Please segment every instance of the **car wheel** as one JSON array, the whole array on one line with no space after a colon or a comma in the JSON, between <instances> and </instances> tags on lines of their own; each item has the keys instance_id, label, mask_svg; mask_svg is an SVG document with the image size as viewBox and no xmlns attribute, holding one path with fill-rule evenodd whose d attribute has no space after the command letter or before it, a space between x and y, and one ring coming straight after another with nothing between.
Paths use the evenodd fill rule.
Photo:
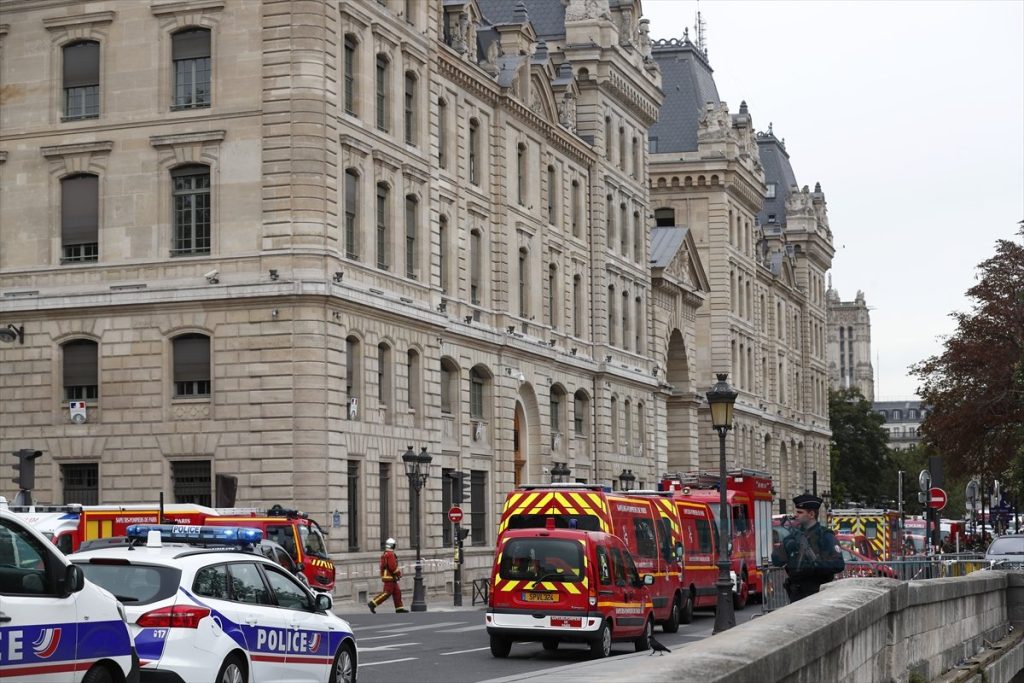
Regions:
<instances>
[{"instance_id":1,"label":"car wheel","mask_svg":"<svg viewBox=\"0 0 1024 683\"><path fill-rule=\"evenodd\" d=\"M734 592L733 596L734 608L737 611L743 610L747 603L749 596L749 584L747 575L744 573L741 578L738 590Z\"/></svg>"},{"instance_id":2,"label":"car wheel","mask_svg":"<svg viewBox=\"0 0 1024 683\"><path fill-rule=\"evenodd\" d=\"M608 657L611 653L612 633L608 621L605 621L602 625L597 638L590 642L590 656L595 659Z\"/></svg>"},{"instance_id":3,"label":"car wheel","mask_svg":"<svg viewBox=\"0 0 1024 683\"><path fill-rule=\"evenodd\" d=\"M500 658L507 658L511 649L511 641L509 638L492 634L490 637L490 649L493 657Z\"/></svg>"},{"instance_id":4,"label":"car wheel","mask_svg":"<svg viewBox=\"0 0 1024 683\"><path fill-rule=\"evenodd\" d=\"M349 642L345 642L340 648L333 662L330 683L356 683L357 677L357 665L352 646Z\"/></svg>"},{"instance_id":5,"label":"car wheel","mask_svg":"<svg viewBox=\"0 0 1024 683\"><path fill-rule=\"evenodd\" d=\"M231 655L225 659L215 679L216 683L246 683L247 679L246 670L244 662L238 655Z\"/></svg>"},{"instance_id":6,"label":"car wheel","mask_svg":"<svg viewBox=\"0 0 1024 683\"><path fill-rule=\"evenodd\" d=\"M664 633L675 633L678 631L680 623L680 600L678 596L674 598L668 619L661 624Z\"/></svg>"},{"instance_id":7,"label":"car wheel","mask_svg":"<svg viewBox=\"0 0 1024 683\"><path fill-rule=\"evenodd\" d=\"M640 652L649 650L651 647L651 639L653 632L653 619L649 617L645 624L643 634L634 641L635 651Z\"/></svg>"},{"instance_id":8,"label":"car wheel","mask_svg":"<svg viewBox=\"0 0 1024 683\"><path fill-rule=\"evenodd\" d=\"M687 590L685 604L680 615L680 621L684 624L690 624L693 618L694 602L693 593Z\"/></svg>"},{"instance_id":9,"label":"car wheel","mask_svg":"<svg viewBox=\"0 0 1024 683\"><path fill-rule=\"evenodd\" d=\"M114 680L109 669L105 666L101 664L97 664L91 668L82 679L82 683L114 683Z\"/></svg>"}]
</instances>

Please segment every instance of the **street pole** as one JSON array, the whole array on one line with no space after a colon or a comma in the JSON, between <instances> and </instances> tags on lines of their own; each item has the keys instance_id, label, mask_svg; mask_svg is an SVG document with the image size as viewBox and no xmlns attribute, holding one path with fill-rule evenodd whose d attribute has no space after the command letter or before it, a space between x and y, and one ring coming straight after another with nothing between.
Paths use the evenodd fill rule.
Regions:
<instances>
[{"instance_id":1,"label":"street pole","mask_svg":"<svg viewBox=\"0 0 1024 683\"><path fill-rule=\"evenodd\" d=\"M421 482L418 477L413 484L413 488L415 503L415 519L416 557L414 579L413 601L411 607L412 612L421 612L426 611L425 594L422 572L421 547L420 516L420 494Z\"/></svg>"},{"instance_id":2,"label":"street pole","mask_svg":"<svg viewBox=\"0 0 1024 683\"><path fill-rule=\"evenodd\" d=\"M906 536L903 503L903 486L904 470L898 470L898 514L900 522L900 555L906 555Z\"/></svg>"},{"instance_id":3,"label":"street pole","mask_svg":"<svg viewBox=\"0 0 1024 683\"><path fill-rule=\"evenodd\" d=\"M735 616L733 607L732 588L728 550L730 527L730 519L727 498L726 475L726 453L725 449L727 426L717 427L720 444L720 461L719 465L720 479L719 487L720 491L720 503L719 555L717 565L720 572L716 584L718 595L713 635L735 626Z\"/></svg>"}]
</instances>

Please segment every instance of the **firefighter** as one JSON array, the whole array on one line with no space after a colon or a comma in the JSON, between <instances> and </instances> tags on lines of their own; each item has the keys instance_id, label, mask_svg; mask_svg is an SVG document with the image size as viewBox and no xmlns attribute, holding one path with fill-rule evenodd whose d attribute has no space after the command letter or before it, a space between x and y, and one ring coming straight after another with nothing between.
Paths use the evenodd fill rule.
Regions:
<instances>
[{"instance_id":1,"label":"firefighter","mask_svg":"<svg viewBox=\"0 0 1024 683\"><path fill-rule=\"evenodd\" d=\"M393 598L396 613L403 613L408 611L403 605L399 580L402 574L398 566L395 550L396 542L393 538L388 538L385 543L385 550L381 555L379 564L383 587L382 592L366 603L372 614L376 612L376 607L386 601L389 597Z\"/></svg>"},{"instance_id":2,"label":"firefighter","mask_svg":"<svg viewBox=\"0 0 1024 683\"><path fill-rule=\"evenodd\" d=\"M835 574L842 572L845 565L841 550L832 531L818 523L818 514L823 500L811 494L805 493L794 498L795 517L791 532L783 541L781 546L772 553L772 565L786 568L787 578L784 584L791 603L818 592L821 585L833 580Z\"/></svg>"}]
</instances>

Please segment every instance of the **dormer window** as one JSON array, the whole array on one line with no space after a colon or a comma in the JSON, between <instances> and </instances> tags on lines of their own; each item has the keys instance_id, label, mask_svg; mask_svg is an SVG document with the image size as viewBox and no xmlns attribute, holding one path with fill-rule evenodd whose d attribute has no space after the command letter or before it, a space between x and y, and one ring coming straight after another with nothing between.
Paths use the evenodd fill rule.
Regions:
<instances>
[{"instance_id":1,"label":"dormer window","mask_svg":"<svg viewBox=\"0 0 1024 683\"><path fill-rule=\"evenodd\" d=\"M776 215L774 214L769 214L768 217L768 224L772 224L776 223Z\"/></svg>"},{"instance_id":2,"label":"dormer window","mask_svg":"<svg viewBox=\"0 0 1024 683\"><path fill-rule=\"evenodd\" d=\"M772 199L776 197L776 183L767 183L766 187L766 191L765 198Z\"/></svg>"}]
</instances>

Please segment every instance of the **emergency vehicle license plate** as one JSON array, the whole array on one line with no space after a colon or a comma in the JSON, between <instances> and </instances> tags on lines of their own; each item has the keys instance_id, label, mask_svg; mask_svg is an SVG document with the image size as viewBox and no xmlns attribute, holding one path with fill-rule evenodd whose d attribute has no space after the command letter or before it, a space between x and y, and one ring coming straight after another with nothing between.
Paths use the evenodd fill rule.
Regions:
<instances>
[{"instance_id":1,"label":"emergency vehicle license plate","mask_svg":"<svg viewBox=\"0 0 1024 683\"><path fill-rule=\"evenodd\" d=\"M558 593L550 592L524 592L523 599L526 602L557 602L558 598Z\"/></svg>"},{"instance_id":2,"label":"emergency vehicle license plate","mask_svg":"<svg viewBox=\"0 0 1024 683\"><path fill-rule=\"evenodd\" d=\"M558 628L580 628L582 625L582 617L550 617L550 623L551 627Z\"/></svg>"}]
</instances>

